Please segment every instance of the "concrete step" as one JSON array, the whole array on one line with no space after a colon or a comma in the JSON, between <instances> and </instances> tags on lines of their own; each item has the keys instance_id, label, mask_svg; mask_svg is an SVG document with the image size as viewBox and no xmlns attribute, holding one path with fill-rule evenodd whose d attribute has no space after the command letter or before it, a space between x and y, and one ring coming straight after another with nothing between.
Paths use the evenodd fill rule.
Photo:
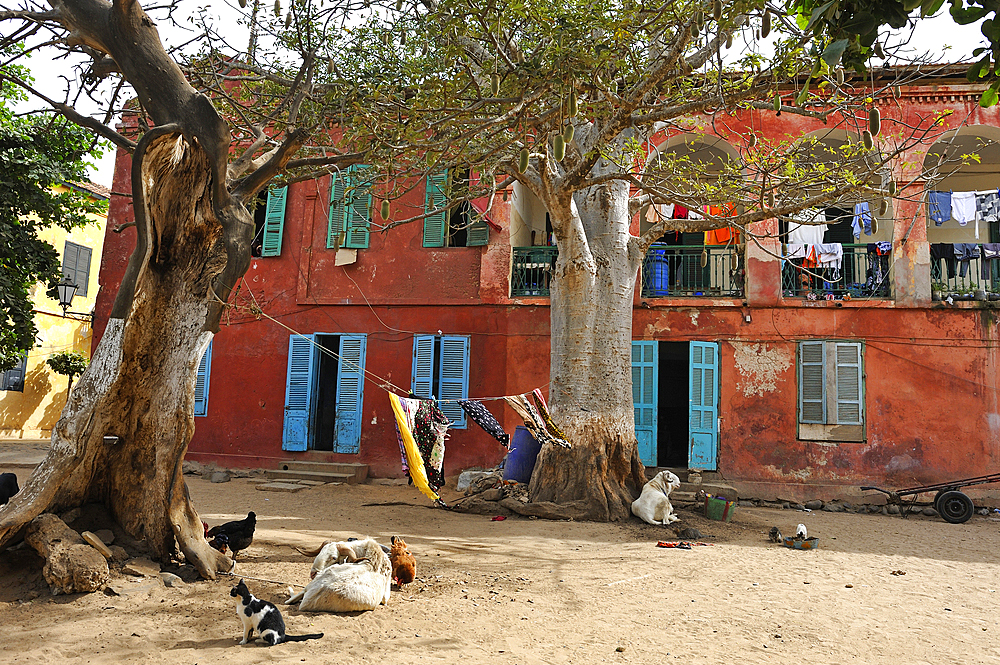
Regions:
<instances>
[{"instance_id":1,"label":"concrete step","mask_svg":"<svg viewBox=\"0 0 1000 665\"><path fill-rule=\"evenodd\" d=\"M354 476L356 483L364 482L368 476L368 465L356 463L342 463L305 460L287 460L279 464L278 469L284 471L313 472Z\"/></svg>"},{"instance_id":2,"label":"concrete step","mask_svg":"<svg viewBox=\"0 0 1000 665\"><path fill-rule=\"evenodd\" d=\"M358 484L357 477L353 474L336 473L302 470L280 470L265 470L265 477L271 480L290 481L300 480L321 482L326 483L334 482L350 484Z\"/></svg>"},{"instance_id":3,"label":"concrete step","mask_svg":"<svg viewBox=\"0 0 1000 665\"><path fill-rule=\"evenodd\" d=\"M690 474L690 470L685 468L663 467L645 467L647 479L650 479L658 473L664 470L668 470L674 473L683 482L687 482ZM722 475L715 471L700 471L703 483L710 483L723 481Z\"/></svg>"}]
</instances>

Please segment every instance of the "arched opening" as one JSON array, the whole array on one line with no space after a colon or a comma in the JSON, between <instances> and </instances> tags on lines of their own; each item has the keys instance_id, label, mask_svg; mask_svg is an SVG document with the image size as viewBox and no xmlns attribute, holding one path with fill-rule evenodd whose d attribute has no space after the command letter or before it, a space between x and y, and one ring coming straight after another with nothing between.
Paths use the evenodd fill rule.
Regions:
<instances>
[{"instance_id":1,"label":"arched opening","mask_svg":"<svg viewBox=\"0 0 1000 665\"><path fill-rule=\"evenodd\" d=\"M872 198L857 194L851 194L790 216L779 218L779 233L783 242L782 293L785 298L838 299L861 297L890 298L892 294L891 257L894 220L894 207L890 198ZM884 187L892 175L886 170L875 170L880 160L878 155L858 154L852 148L861 138L842 129L825 129L803 135L792 148L794 159L800 163L843 167L845 159L856 162L848 165L858 174L866 174L872 187Z\"/></svg>"},{"instance_id":2,"label":"arched opening","mask_svg":"<svg viewBox=\"0 0 1000 665\"><path fill-rule=\"evenodd\" d=\"M744 279L741 237L736 228L707 232L669 232L660 237L649 250L643 268L642 294L643 298L701 296L740 298L743 294ZM682 133L670 137L651 151L647 159L647 165L666 156L683 159L685 163L697 166L699 181L717 180L723 172L742 163L739 153L733 145L718 137L704 134ZM663 218L690 219L708 213L717 216L736 215L739 211L737 206L727 201L703 201L691 209L675 204L645 206L639 213L639 232L641 236Z\"/></svg>"},{"instance_id":3,"label":"arched opening","mask_svg":"<svg viewBox=\"0 0 1000 665\"><path fill-rule=\"evenodd\" d=\"M1000 293L1000 179L1000 128L976 125L946 132L928 150L923 163L925 178L925 206L928 242L930 246L932 294L936 298L945 293L974 296L977 291Z\"/></svg>"}]
</instances>

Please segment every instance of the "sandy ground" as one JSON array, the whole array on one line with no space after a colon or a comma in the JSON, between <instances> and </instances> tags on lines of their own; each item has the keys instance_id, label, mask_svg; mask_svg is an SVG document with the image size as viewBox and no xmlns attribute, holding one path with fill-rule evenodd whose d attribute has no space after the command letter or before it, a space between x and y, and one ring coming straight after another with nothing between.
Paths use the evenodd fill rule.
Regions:
<instances>
[{"instance_id":1,"label":"sandy ground","mask_svg":"<svg viewBox=\"0 0 1000 665\"><path fill-rule=\"evenodd\" d=\"M368 534L386 543L393 533L404 536L417 559L417 580L376 611L344 615L312 614L282 609L290 633L325 632L325 638L301 643L238 646L241 630L229 592L234 580L198 581L171 589L154 580L115 575L112 582L122 595L95 594L51 597L40 575L41 560L29 549L0 553L0 662L7 663L369 663L693 663L809 661L815 663L1000 663L1000 630L995 609L1000 585L1000 522L979 515L964 525L951 525L937 518L815 513L739 508L732 524L710 522L693 512L681 511L682 523L714 536L711 545L688 550L657 548L656 542L673 534L637 521L616 525L509 518L504 521L434 509L414 488L403 486L321 486L293 494L261 492L246 478L219 485L189 477L190 493L209 525L258 513L257 537L236 568L239 574L284 582L247 581L257 596L281 603L287 583L306 583L311 562L290 545L316 545L324 539ZM766 533L773 524L790 534L801 520L821 542L818 551L795 551L767 542Z\"/></svg>"}]
</instances>

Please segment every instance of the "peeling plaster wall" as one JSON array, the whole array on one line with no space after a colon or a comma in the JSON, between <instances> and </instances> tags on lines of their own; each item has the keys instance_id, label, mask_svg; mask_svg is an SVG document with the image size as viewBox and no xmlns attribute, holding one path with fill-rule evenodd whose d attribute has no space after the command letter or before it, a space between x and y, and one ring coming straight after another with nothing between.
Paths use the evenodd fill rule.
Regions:
<instances>
[{"instance_id":1,"label":"peeling plaster wall","mask_svg":"<svg viewBox=\"0 0 1000 665\"><path fill-rule=\"evenodd\" d=\"M777 388L779 376L790 368L794 362L794 354L789 355L785 349L769 346L765 343L754 343L732 342L735 369L739 376L736 387L745 397L762 396L766 393L773 393Z\"/></svg>"}]
</instances>

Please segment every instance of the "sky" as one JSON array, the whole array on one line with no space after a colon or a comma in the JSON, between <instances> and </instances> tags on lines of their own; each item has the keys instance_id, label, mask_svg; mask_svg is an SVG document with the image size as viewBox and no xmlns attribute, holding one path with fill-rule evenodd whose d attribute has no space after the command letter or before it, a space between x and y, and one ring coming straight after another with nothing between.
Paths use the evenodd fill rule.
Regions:
<instances>
[{"instance_id":1,"label":"sky","mask_svg":"<svg viewBox=\"0 0 1000 665\"><path fill-rule=\"evenodd\" d=\"M974 48L982 45L984 41L977 25L957 26L945 12L935 17L919 21L910 44L916 53L931 52L936 62L952 62L969 61ZM29 62L35 79L36 87L49 96L61 100L66 84L64 77L73 76L74 72L66 59L53 61L38 52ZM245 44L249 34L246 28L237 24L238 15L234 7L236 3L217 3L206 8L198 3L185 0L177 2L181 9L189 7L192 12L204 9L219 18L219 25L226 26L226 37L236 44ZM109 149L104 156L95 163L91 170L91 181L111 188L115 155L115 151ZM183 43L191 38L192 33L178 28L161 28L161 37L167 46ZM94 114L98 113L98 104L86 99L76 107L81 113ZM23 112L40 108L40 103L36 100L18 106L16 110Z\"/></svg>"}]
</instances>

